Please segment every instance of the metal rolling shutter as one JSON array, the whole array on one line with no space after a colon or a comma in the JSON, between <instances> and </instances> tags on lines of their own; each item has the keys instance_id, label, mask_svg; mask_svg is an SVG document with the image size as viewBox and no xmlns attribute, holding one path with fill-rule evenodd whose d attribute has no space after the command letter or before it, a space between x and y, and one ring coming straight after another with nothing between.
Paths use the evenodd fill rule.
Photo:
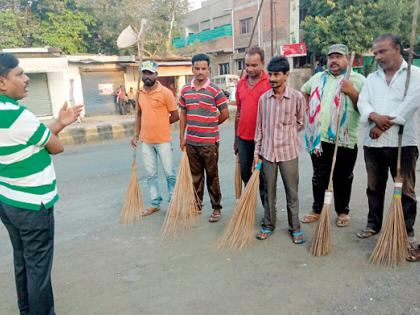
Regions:
<instances>
[{"instance_id":1,"label":"metal rolling shutter","mask_svg":"<svg viewBox=\"0 0 420 315\"><path fill-rule=\"evenodd\" d=\"M112 87L112 91L115 91L120 85L124 85L124 76L122 71L107 71L105 72L82 72L82 85L84 102L86 114L88 116L110 114L114 114L116 113L113 95L102 95L99 89L99 86L107 85Z\"/></svg>"},{"instance_id":2,"label":"metal rolling shutter","mask_svg":"<svg viewBox=\"0 0 420 315\"><path fill-rule=\"evenodd\" d=\"M25 73L30 79L29 84L28 93L26 97L19 102L25 106L38 117L48 116L52 116L52 108L48 86L47 73Z\"/></svg>"}]
</instances>

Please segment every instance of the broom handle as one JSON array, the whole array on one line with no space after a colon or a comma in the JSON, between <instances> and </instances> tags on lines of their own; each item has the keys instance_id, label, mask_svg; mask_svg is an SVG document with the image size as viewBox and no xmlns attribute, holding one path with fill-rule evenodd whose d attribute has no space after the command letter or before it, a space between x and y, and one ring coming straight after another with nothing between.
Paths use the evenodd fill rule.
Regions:
<instances>
[{"instance_id":1,"label":"broom handle","mask_svg":"<svg viewBox=\"0 0 420 315\"><path fill-rule=\"evenodd\" d=\"M140 35L137 42L137 50L139 62L139 69L138 74L136 99L135 110L135 128L136 128L138 120L139 103L140 87L140 83L142 79L142 73L141 68L143 57L143 41L141 37L142 33ZM137 161L136 160L136 149L134 146L133 151L133 162ZM139 134L137 134L137 129L134 132L137 140L139 136ZM141 24L137 32L141 32L142 28L143 28Z\"/></svg>"},{"instance_id":2,"label":"broom handle","mask_svg":"<svg viewBox=\"0 0 420 315\"><path fill-rule=\"evenodd\" d=\"M405 85L404 96L404 100L407 94L411 78L411 72L415 41L416 39L417 17L418 12L419 0L415 0L413 11L412 32L411 31L410 46L408 60L407 71L407 75ZM404 127L402 124L399 128L398 137L398 145L397 168L397 178L399 179L401 175L401 165L402 143L402 139Z\"/></svg>"},{"instance_id":3,"label":"broom handle","mask_svg":"<svg viewBox=\"0 0 420 315\"><path fill-rule=\"evenodd\" d=\"M339 108L337 115L336 132L336 136L334 150L332 164L329 180L328 189L330 192L332 189L333 175L335 167L338 148L339 138L339 134L340 122L344 108L343 104L345 96L344 93L340 93L340 97ZM355 56L355 52L353 51L351 55L350 61L347 67L346 73L343 79L347 80L350 78L350 74L354 60Z\"/></svg>"}]
</instances>

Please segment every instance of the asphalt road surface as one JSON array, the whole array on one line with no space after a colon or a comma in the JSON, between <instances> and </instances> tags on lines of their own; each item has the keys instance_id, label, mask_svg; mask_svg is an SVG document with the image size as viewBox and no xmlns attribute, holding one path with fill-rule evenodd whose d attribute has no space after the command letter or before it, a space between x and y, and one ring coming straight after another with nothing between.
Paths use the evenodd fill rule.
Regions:
<instances>
[{"instance_id":1,"label":"asphalt road surface","mask_svg":"<svg viewBox=\"0 0 420 315\"><path fill-rule=\"evenodd\" d=\"M211 224L206 221L211 209L206 192L204 212L192 230L170 241L160 242L160 228L165 216L166 202L161 211L147 218L139 225L128 227L119 224L119 217L130 174L131 151L127 139L97 144L66 147L66 152L54 158L61 198L55 208L56 234L53 282L57 314L237 314L420 314L420 263L409 263L392 270L368 264L368 258L378 238L359 240L355 233L365 226L367 213L366 180L362 150L356 164L351 205L351 224L346 228L333 227L333 251L328 257L314 258L308 251L316 225L303 226L306 244L294 246L288 236L284 192L280 176L278 184L278 228L271 238L265 242L256 241L248 248L241 251L216 251L214 243L223 230L234 208L234 160L232 146L233 125L228 123L222 126L219 168L223 197L223 218L219 223ZM0 315L17 314L11 247L5 228L0 224ZM310 211L312 199L311 182L311 164L308 156L304 151L300 158L300 216ZM139 172L144 198L147 198L147 186L139 152ZM180 156L177 140L174 140L174 155L178 164ZM262 205L257 205L257 222L262 218ZM386 210L391 199L391 182L388 190ZM416 232L420 237L420 224L416 225ZM166 186L161 172L162 188Z\"/></svg>"}]
</instances>

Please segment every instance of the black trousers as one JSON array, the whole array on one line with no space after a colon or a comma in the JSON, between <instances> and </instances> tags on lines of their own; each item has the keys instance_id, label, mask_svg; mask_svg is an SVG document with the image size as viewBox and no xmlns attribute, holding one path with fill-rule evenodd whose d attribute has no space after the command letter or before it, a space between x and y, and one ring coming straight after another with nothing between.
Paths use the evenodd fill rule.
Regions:
<instances>
[{"instance_id":1,"label":"black trousers","mask_svg":"<svg viewBox=\"0 0 420 315\"><path fill-rule=\"evenodd\" d=\"M43 208L39 211L27 210L7 205L0 200L0 219L4 224L8 231L13 248L14 260L15 278L19 309L21 315L55 315L52 286L51 283L51 272L53 260L54 226L54 219L53 208L47 209Z\"/></svg>"},{"instance_id":2,"label":"black trousers","mask_svg":"<svg viewBox=\"0 0 420 315\"><path fill-rule=\"evenodd\" d=\"M252 174L252 166L254 158L254 154L255 144L254 140L244 140L237 136L238 152L240 164L241 178L245 185L247 184ZM264 173L262 168L260 174L260 182L259 189L261 201L265 208L265 197L267 193L266 190L264 178Z\"/></svg>"},{"instance_id":3,"label":"black trousers","mask_svg":"<svg viewBox=\"0 0 420 315\"><path fill-rule=\"evenodd\" d=\"M364 148L364 154L368 179L368 183L367 194L369 207L368 220L367 226L379 232L382 226L385 193L389 170L393 178L396 176L397 154L397 148L386 147L382 148L365 147ZM401 198L407 232L409 236L414 236L414 232L413 228L415 221L417 210L417 203L415 191L416 171L416 164L419 154L417 146L402 147L401 166L401 176L403 177L402 198Z\"/></svg>"},{"instance_id":4,"label":"black trousers","mask_svg":"<svg viewBox=\"0 0 420 315\"><path fill-rule=\"evenodd\" d=\"M187 144L186 147L190 167L193 180L193 184L197 194L197 202L200 208L202 207L204 192L204 182L206 177L207 188L213 210L222 210L221 200L222 198L218 173L219 147L219 143L215 143L204 146L196 146Z\"/></svg>"},{"instance_id":5,"label":"black trousers","mask_svg":"<svg viewBox=\"0 0 420 315\"><path fill-rule=\"evenodd\" d=\"M357 145L354 149L338 147L336 163L333 178L334 204L337 215L344 214L348 214L350 210L349 207L353 178L353 171L357 157ZM313 174L312 181L314 202L313 203L313 211L318 214L321 213L324 202L324 197L325 191L328 187L329 178L334 150L334 144L322 142L322 153L319 157L311 153L311 157L313 168Z\"/></svg>"}]
</instances>

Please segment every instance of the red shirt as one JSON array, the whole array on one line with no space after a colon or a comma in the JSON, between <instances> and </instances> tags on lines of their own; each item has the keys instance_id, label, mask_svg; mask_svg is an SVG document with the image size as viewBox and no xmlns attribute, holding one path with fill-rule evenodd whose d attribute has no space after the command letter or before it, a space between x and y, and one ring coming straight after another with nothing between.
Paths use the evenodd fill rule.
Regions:
<instances>
[{"instance_id":1,"label":"red shirt","mask_svg":"<svg viewBox=\"0 0 420 315\"><path fill-rule=\"evenodd\" d=\"M250 88L247 82L248 77L247 75L238 82L236 93L236 102L237 106L240 111L240 118L238 123L237 132L237 136L244 140L254 140L256 127L256 122L258 111L258 104L260 96L271 88L268 75L264 70L261 78L253 88Z\"/></svg>"}]
</instances>

